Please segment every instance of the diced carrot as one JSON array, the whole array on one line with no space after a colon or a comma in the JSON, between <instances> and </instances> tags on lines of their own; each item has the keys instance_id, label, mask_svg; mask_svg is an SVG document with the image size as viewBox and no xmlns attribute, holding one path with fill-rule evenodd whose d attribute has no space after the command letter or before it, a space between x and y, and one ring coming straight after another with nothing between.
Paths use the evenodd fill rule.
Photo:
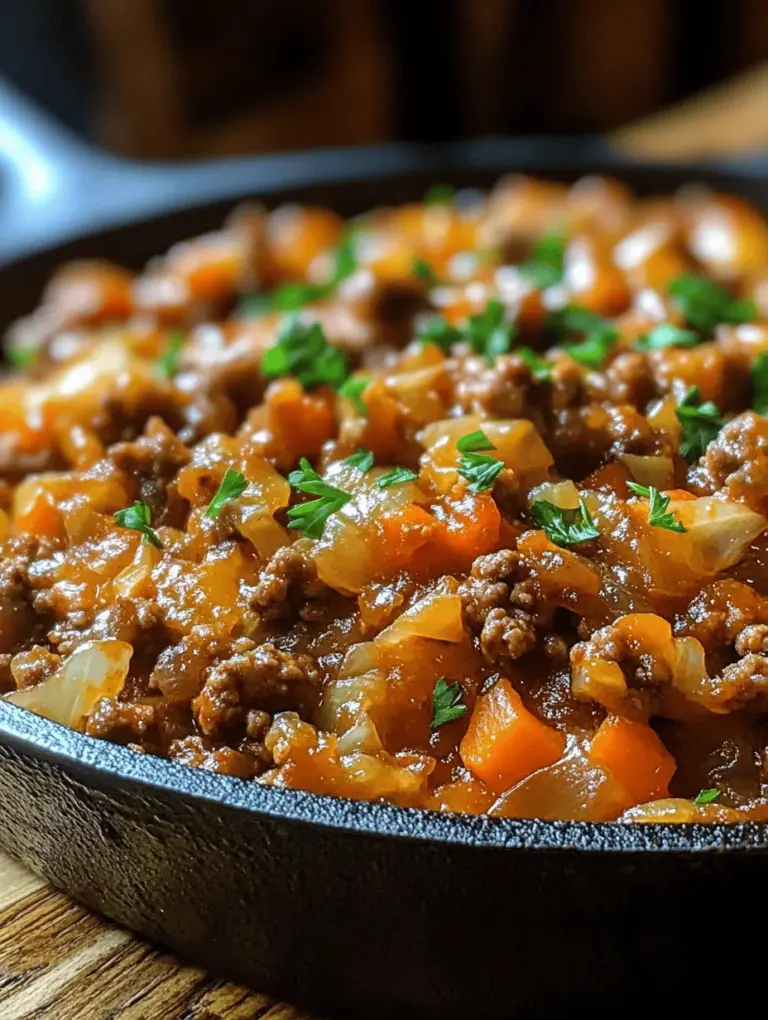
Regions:
<instances>
[{"instance_id":1,"label":"diced carrot","mask_svg":"<svg viewBox=\"0 0 768 1020\"><path fill-rule=\"evenodd\" d=\"M584 479L580 484L586 489L607 491L616 495L620 498L626 499L628 495L626 484L631 478L629 471L622 465L615 462L611 462L600 467Z\"/></svg>"},{"instance_id":2,"label":"diced carrot","mask_svg":"<svg viewBox=\"0 0 768 1020\"><path fill-rule=\"evenodd\" d=\"M676 769L676 760L667 750L654 730L648 725L617 716L608 716L601 725L591 742L588 755L592 761L608 769L634 799L637 804L669 795L668 785Z\"/></svg>"},{"instance_id":3,"label":"diced carrot","mask_svg":"<svg viewBox=\"0 0 768 1020\"><path fill-rule=\"evenodd\" d=\"M61 513L53 503L51 498L47 493L39 491L33 499L16 518L15 523L16 529L21 532L52 538L62 538L65 534L63 519Z\"/></svg>"},{"instance_id":4,"label":"diced carrot","mask_svg":"<svg viewBox=\"0 0 768 1020\"><path fill-rule=\"evenodd\" d=\"M488 786L498 792L506 790L534 772L553 764L563 755L567 740L562 733L546 725L525 708L519 695L507 679L502 679L488 692L478 699L460 747L461 758L465 766Z\"/></svg>"},{"instance_id":5,"label":"diced carrot","mask_svg":"<svg viewBox=\"0 0 768 1020\"><path fill-rule=\"evenodd\" d=\"M568 607L585 598L597 599L601 586L601 578L590 562L576 553L559 547L550 541L542 530L530 530L519 537L517 548L527 567L536 578L546 597L558 605Z\"/></svg>"},{"instance_id":6,"label":"diced carrot","mask_svg":"<svg viewBox=\"0 0 768 1020\"><path fill-rule=\"evenodd\" d=\"M397 425L400 413L397 403L387 392L382 380L375 380L367 389L363 398L368 413L365 427L361 440L361 446L372 451L378 461L385 463L396 462L399 440Z\"/></svg>"},{"instance_id":7,"label":"diced carrot","mask_svg":"<svg viewBox=\"0 0 768 1020\"><path fill-rule=\"evenodd\" d=\"M300 457L313 457L320 453L323 444L335 434L335 420L328 391L321 390L306 394L298 380L287 378L276 381L270 386L265 397L268 410L268 426L278 444L286 448L289 463L293 463Z\"/></svg>"},{"instance_id":8,"label":"diced carrot","mask_svg":"<svg viewBox=\"0 0 768 1020\"><path fill-rule=\"evenodd\" d=\"M377 522L376 526L380 539L380 577L389 577L408 566L414 554L434 537L441 527L433 516L416 504L409 504L397 512L383 516Z\"/></svg>"},{"instance_id":9,"label":"diced carrot","mask_svg":"<svg viewBox=\"0 0 768 1020\"><path fill-rule=\"evenodd\" d=\"M429 551L433 551L443 564L443 570L454 570L469 569L474 559L497 548L501 523L501 516L497 506L491 495L487 493L474 493L467 490L459 496L449 497L433 507L433 515L441 526Z\"/></svg>"}]
</instances>

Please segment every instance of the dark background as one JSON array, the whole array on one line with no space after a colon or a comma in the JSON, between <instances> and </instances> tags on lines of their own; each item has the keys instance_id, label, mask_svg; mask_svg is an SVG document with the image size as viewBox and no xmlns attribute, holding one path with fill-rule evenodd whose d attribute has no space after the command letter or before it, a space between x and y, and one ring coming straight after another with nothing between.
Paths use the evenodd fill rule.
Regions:
<instances>
[{"instance_id":1,"label":"dark background","mask_svg":"<svg viewBox=\"0 0 768 1020\"><path fill-rule=\"evenodd\" d=\"M650 113L768 58L768 2L762 0L189 0L1 0L0 73L15 81L79 132L113 150L134 156L176 157L366 142L390 138L433 140L496 133L603 132Z\"/></svg>"}]
</instances>

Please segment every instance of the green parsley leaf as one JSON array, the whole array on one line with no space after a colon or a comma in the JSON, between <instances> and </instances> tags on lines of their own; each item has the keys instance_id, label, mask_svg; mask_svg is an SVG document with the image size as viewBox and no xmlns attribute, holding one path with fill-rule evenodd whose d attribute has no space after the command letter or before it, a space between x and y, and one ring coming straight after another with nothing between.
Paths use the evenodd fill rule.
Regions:
<instances>
[{"instance_id":1,"label":"green parsley leaf","mask_svg":"<svg viewBox=\"0 0 768 1020\"><path fill-rule=\"evenodd\" d=\"M258 294L250 295L242 299L235 308L235 315L242 318L261 318L273 310L273 299L271 294L263 294Z\"/></svg>"},{"instance_id":2,"label":"green parsley leaf","mask_svg":"<svg viewBox=\"0 0 768 1020\"><path fill-rule=\"evenodd\" d=\"M682 427L682 437L680 445L680 454L690 463L697 461L704 453L707 447L717 436L724 423L717 406L711 401L702 403L699 389L694 386L687 391L681 403L676 409L676 415Z\"/></svg>"},{"instance_id":3,"label":"green parsley leaf","mask_svg":"<svg viewBox=\"0 0 768 1020\"><path fill-rule=\"evenodd\" d=\"M458 474L470 482L468 487L471 491L480 492L491 490L499 474L504 466L503 462L482 452L495 449L493 444L482 430L477 430L460 438L456 445L458 451L462 454L458 464Z\"/></svg>"},{"instance_id":4,"label":"green parsley leaf","mask_svg":"<svg viewBox=\"0 0 768 1020\"><path fill-rule=\"evenodd\" d=\"M32 367L38 359L40 352L39 348L30 346L11 346L6 348L4 352L5 360L17 370L24 371Z\"/></svg>"},{"instance_id":5,"label":"green parsley leaf","mask_svg":"<svg viewBox=\"0 0 768 1020\"><path fill-rule=\"evenodd\" d=\"M346 357L342 351L328 344L320 323L305 324L295 313L285 318L280 328L274 345L267 350L262 361L262 372L271 379L290 375L296 377L305 389L310 389L326 384L338 389L348 376L348 365Z\"/></svg>"},{"instance_id":6,"label":"green parsley leaf","mask_svg":"<svg viewBox=\"0 0 768 1020\"><path fill-rule=\"evenodd\" d=\"M462 718L466 713L468 707L460 702L463 695L463 689L458 681L452 684L448 683L445 677L441 677L437 680L432 697L432 714L431 729L435 730L447 723Z\"/></svg>"},{"instance_id":7,"label":"green parsley leaf","mask_svg":"<svg viewBox=\"0 0 768 1020\"><path fill-rule=\"evenodd\" d=\"M768 351L761 351L754 360L750 368L750 376L752 384L752 396L751 407L759 414L768 416Z\"/></svg>"},{"instance_id":8,"label":"green parsley leaf","mask_svg":"<svg viewBox=\"0 0 768 1020\"><path fill-rule=\"evenodd\" d=\"M425 283L430 287L436 286L439 281L431 265L425 260L421 258L414 258L411 265L411 271L413 276Z\"/></svg>"},{"instance_id":9,"label":"green parsley leaf","mask_svg":"<svg viewBox=\"0 0 768 1020\"><path fill-rule=\"evenodd\" d=\"M150 507L145 503L140 501L135 501L131 506L119 511L114 514L114 519L119 526L142 533L142 542L149 542L159 548L161 544L156 532L150 527L151 515Z\"/></svg>"},{"instance_id":10,"label":"green parsley leaf","mask_svg":"<svg viewBox=\"0 0 768 1020\"><path fill-rule=\"evenodd\" d=\"M247 488L248 482L242 474L228 467L218 489L206 510L205 515L210 518L217 518L226 503L238 499Z\"/></svg>"},{"instance_id":11,"label":"green parsley leaf","mask_svg":"<svg viewBox=\"0 0 768 1020\"><path fill-rule=\"evenodd\" d=\"M294 506L288 510L289 528L302 530L305 536L313 538L321 538L328 517L339 510L353 498L351 494L328 483L314 469L306 458L301 458L299 469L291 472L288 479L291 486L299 491L314 495L319 498Z\"/></svg>"},{"instance_id":12,"label":"green parsley leaf","mask_svg":"<svg viewBox=\"0 0 768 1020\"><path fill-rule=\"evenodd\" d=\"M500 300L492 299L487 304L483 312L469 317L467 324L464 328L463 335L475 353L485 355L489 362L493 362L497 356L510 351L516 334L516 327L514 323L506 320L506 308Z\"/></svg>"},{"instance_id":13,"label":"green parsley leaf","mask_svg":"<svg viewBox=\"0 0 768 1020\"><path fill-rule=\"evenodd\" d=\"M170 337L164 351L158 358L156 364L156 368L159 375L166 380L172 380L178 369L178 364L180 353L184 343L184 335L178 332L174 332Z\"/></svg>"},{"instance_id":14,"label":"green parsley leaf","mask_svg":"<svg viewBox=\"0 0 768 1020\"><path fill-rule=\"evenodd\" d=\"M535 500L531 507L531 515L535 523L544 530L548 538L556 544L562 546L584 543L598 538L600 534L582 497L579 496L579 508L564 509L546 500Z\"/></svg>"},{"instance_id":15,"label":"green parsley leaf","mask_svg":"<svg viewBox=\"0 0 768 1020\"><path fill-rule=\"evenodd\" d=\"M285 283L277 287L270 293L249 296L241 301L237 309L237 314L246 317L260 317L271 311L293 312L299 310L308 304L321 301L332 295L342 281L354 273L357 268L356 244L353 232L349 231L343 238L334 255L334 266L331 278L324 283L314 283L302 281Z\"/></svg>"},{"instance_id":16,"label":"green parsley leaf","mask_svg":"<svg viewBox=\"0 0 768 1020\"><path fill-rule=\"evenodd\" d=\"M338 389L339 395L351 401L359 415L364 417L367 416L367 408L362 398L363 393L369 384L370 378L365 375L360 375L347 378Z\"/></svg>"},{"instance_id":17,"label":"green parsley leaf","mask_svg":"<svg viewBox=\"0 0 768 1020\"><path fill-rule=\"evenodd\" d=\"M539 238L530 257L520 265L520 272L534 283L537 288L543 290L556 284L562 280L564 268L565 237L560 233L552 233Z\"/></svg>"},{"instance_id":18,"label":"green parsley leaf","mask_svg":"<svg viewBox=\"0 0 768 1020\"><path fill-rule=\"evenodd\" d=\"M452 204L455 198L455 189L452 185L446 184L434 184L429 187L425 193L423 201L425 205L443 205Z\"/></svg>"},{"instance_id":19,"label":"green parsley leaf","mask_svg":"<svg viewBox=\"0 0 768 1020\"><path fill-rule=\"evenodd\" d=\"M377 481L377 486L382 489L388 488L397 484L401 484L412 481L418 478L418 474L410 469L402 466L395 466L391 471L380 477Z\"/></svg>"},{"instance_id":20,"label":"green parsley leaf","mask_svg":"<svg viewBox=\"0 0 768 1020\"><path fill-rule=\"evenodd\" d=\"M680 309L686 320L691 326L705 334L711 334L719 323L731 323L736 324L746 322L756 317L757 311L755 303L750 300L734 300L722 285L694 274L684 274L671 281L668 287L668 292Z\"/></svg>"},{"instance_id":21,"label":"green parsley leaf","mask_svg":"<svg viewBox=\"0 0 768 1020\"><path fill-rule=\"evenodd\" d=\"M708 789L701 789L694 799L694 803L698 806L703 806L711 803L717 799L720 795L720 790L712 788Z\"/></svg>"},{"instance_id":22,"label":"green parsley leaf","mask_svg":"<svg viewBox=\"0 0 768 1020\"><path fill-rule=\"evenodd\" d=\"M636 495L649 499L649 525L680 533L685 533L687 529L675 518L673 513L667 511L671 497L662 495L658 489L652 486L647 487L634 482L627 482L627 488Z\"/></svg>"},{"instance_id":23,"label":"green parsley leaf","mask_svg":"<svg viewBox=\"0 0 768 1020\"><path fill-rule=\"evenodd\" d=\"M290 312L299 310L307 304L322 300L327 294L327 285L304 283L287 283L280 286L273 291L271 297L271 310Z\"/></svg>"},{"instance_id":24,"label":"green parsley leaf","mask_svg":"<svg viewBox=\"0 0 768 1020\"><path fill-rule=\"evenodd\" d=\"M345 459L345 463L358 469L364 473L370 470L374 463L374 455L372 451L368 451L359 449Z\"/></svg>"},{"instance_id":25,"label":"green parsley leaf","mask_svg":"<svg viewBox=\"0 0 768 1020\"><path fill-rule=\"evenodd\" d=\"M433 316L428 319L418 334L417 340L422 343L432 343L445 352L450 352L452 345L464 339L461 331L451 325L441 316Z\"/></svg>"},{"instance_id":26,"label":"green parsley leaf","mask_svg":"<svg viewBox=\"0 0 768 1020\"><path fill-rule=\"evenodd\" d=\"M334 260L334 272L329 286L334 289L357 270L358 266L356 241L354 231L348 230L343 237L335 253Z\"/></svg>"},{"instance_id":27,"label":"green parsley leaf","mask_svg":"<svg viewBox=\"0 0 768 1020\"><path fill-rule=\"evenodd\" d=\"M546 326L562 338L581 333L584 338L581 342L561 342L562 349L578 363L588 368L599 369L612 346L617 342L619 333L609 320L577 305L568 305L548 315Z\"/></svg>"},{"instance_id":28,"label":"green parsley leaf","mask_svg":"<svg viewBox=\"0 0 768 1020\"><path fill-rule=\"evenodd\" d=\"M663 323L644 335L639 337L635 345L636 349L640 351L646 351L677 347L683 348L696 346L700 341L699 335L695 331L682 329L670 323Z\"/></svg>"},{"instance_id":29,"label":"green parsley leaf","mask_svg":"<svg viewBox=\"0 0 768 1020\"><path fill-rule=\"evenodd\" d=\"M516 347L515 352L528 367L534 380L540 382L547 382L551 380L552 376L552 365L547 359L528 346Z\"/></svg>"}]
</instances>

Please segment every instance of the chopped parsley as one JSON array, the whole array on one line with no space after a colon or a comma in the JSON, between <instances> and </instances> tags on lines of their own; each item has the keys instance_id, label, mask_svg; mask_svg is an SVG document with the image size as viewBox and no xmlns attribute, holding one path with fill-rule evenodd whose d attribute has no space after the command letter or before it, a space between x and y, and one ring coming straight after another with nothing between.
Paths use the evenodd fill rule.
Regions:
<instances>
[{"instance_id":1,"label":"chopped parsley","mask_svg":"<svg viewBox=\"0 0 768 1020\"><path fill-rule=\"evenodd\" d=\"M579 496L579 508L562 508L546 500L535 500L531 507L531 515L535 523L544 530L550 540L561 547L588 542L598 538L600 534L584 501L583 497Z\"/></svg>"},{"instance_id":2,"label":"chopped parsley","mask_svg":"<svg viewBox=\"0 0 768 1020\"><path fill-rule=\"evenodd\" d=\"M397 484L401 484L412 481L418 478L418 474L410 469L402 466L395 466L391 471L380 477L377 481L378 487L382 489L388 488Z\"/></svg>"},{"instance_id":3,"label":"chopped parsley","mask_svg":"<svg viewBox=\"0 0 768 1020\"><path fill-rule=\"evenodd\" d=\"M533 379L539 382L546 382L551 380L552 374L552 365L547 359L528 346L523 346L515 349L515 353L517 353L529 370Z\"/></svg>"},{"instance_id":4,"label":"chopped parsley","mask_svg":"<svg viewBox=\"0 0 768 1020\"><path fill-rule=\"evenodd\" d=\"M627 482L627 486L635 495L649 499L649 515L648 519L649 525L684 534L686 530L682 523L675 519L674 514L668 511L670 497L661 494L659 490L653 486L647 487L634 482Z\"/></svg>"},{"instance_id":5,"label":"chopped parsley","mask_svg":"<svg viewBox=\"0 0 768 1020\"><path fill-rule=\"evenodd\" d=\"M682 329L670 323L663 323L638 339L635 346L637 350L644 351L657 350L676 347L683 348L696 346L700 341L700 337L695 331Z\"/></svg>"},{"instance_id":6,"label":"chopped parsley","mask_svg":"<svg viewBox=\"0 0 768 1020\"><path fill-rule=\"evenodd\" d=\"M164 351L158 358L156 362L157 373L163 378L170 381L177 374L179 358L184 342L184 335L178 332L174 332L170 337Z\"/></svg>"},{"instance_id":7,"label":"chopped parsley","mask_svg":"<svg viewBox=\"0 0 768 1020\"><path fill-rule=\"evenodd\" d=\"M761 351L754 360L750 368L750 377L752 384L752 397L751 406L758 413L762 415L768 415L768 351Z\"/></svg>"},{"instance_id":8,"label":"chopped parsley","mask_svg":"<svg viewBox=\"0 0 768 1020\"><path fill-rule=\"evenodd\" d=\"M563 276L564 266L565 237L560 233L553 233L542 236L536 243L530 257L520 265L520 272L534 283L537 288L543 290L560 282Z\"/></svg>"},{"instance_id":9,"label":"chopped parsley","mask_svg":"<svg viewBox=\"0 0 768 1020\"><path fill-rule=\"evenodd\" d=\"M271 311L293 312L299 310L307 304L321 301L331 296L342 282L354 273L357 268L356 244L353 232L348 231L334 253L334 267L330 279L323 283L314 283L302 281L285 283L277 287L270 293L253 295L244 299L237 308L238 313L247 317L260 317Z\"/></svg>"},{"instance_id":10,"label":"chopped parsley","mask_svg":"<svg viewBox=\"0 0 768 1020\"><path fill-rule=\"evenodd\" d=\"M370 377L363 375L347 378L338 389L339 395L349 400L354 406L359 415L365 417L367 414L367 408L362 398L363 393L367 387L370 381Z\"/></svg>"},{"instance_id":11,"label":"chopped parsley","mask_svg":"<svg viewBox=\"0 0 768 1020\"><path fill-rule=\"evenodd\" d=\"M239 498L247 488L248 482L242 474L230 468L227 468L217 491L205 511L205 515L210 518L218 518L225 504Z\"/></svg>"},{"instance_id":12,"label":"chopped parsley","mask_svg":"<svg viewBox=\"0 0 768 1020\"><path fill-rule=\"evenodd\" d=\"M161 548L161 543L156 533L150 525L151 517L150 507L143 501L135 501L131 506L119 511L114 514L114 519L119 526L142 533L142 542L148 542L157 547Z\"/></svg>"},{"instance_id":13,"label":"chopped parsley","mask_svg":"<svg viewBox=\"0 0 768 1020\"><path fill-rule=\"evenodd\" d=\"M345 463L360 470L364 473L370 470L374 463L374 455L372 451L359 449L345 459Z\"/></svg>"},{"instance_id":14,"label":"chopped parsley","mask_svg":"<svg viewBox=\"0 0 768 1020\"><path fill-rule=\"evenodd\" d=\"M319 498L295 506L287 510L288 528L301 530L307 538L321 538L328 517L342 508L353 498L351 494L328 483L314 469L306 458L301 458L299 469L292 471L288 479L291 486L299 491L313 495Z\"/></svg>"},{"instance_id":15,"label":"chopped parsley","mask_svg":"<svg viewBox=\"0 0 768 1020\"><path fill-rule=\"evenodd\" d=\"M38 359L40 352L39 348L30 346L10 346L4 352L5 360L12 366L21 371L27 370L32 367Z\"/></svg>"},{"instance_id":16,"label":"chopped parsley","mask_svg":"<svg viewBox=\"0 0 768 1020\"><path fill-rule=\"evenodd\" d=\"M456 192L454 186L447 184L433 184L426 191L423 200L424 204L431 206L440 205L448 205L454 202Z\"/></svg>"},{"instance_id":17,"label":"chopped parsley","mask_svg":"<svg viewBox=\"0 0 768 1020\"><path fill-rule=\"evenodd\" d=\"M458 473L470 483L468 487L471 491L478 492L487 491L491 489L504 466L503 462L493 457L487 456L484 451L495 450L494 445L482 430L477 430L460 438L456 444L458 452L462 454L458 466Z\"/></svg>"},{"instance_id":18,"label":"chopped parsley","mask_svg":"<svg viewBox=\"0 0 768 1020\"><path fill-rule=\"evenodd\" d=\"M437 680L432 697L432 712L431 729L435 730L447 723L459 719L466 714L467 708L461 701L463 694L463 689L458 681L452 684L447 682L445 677L441 677Z\"/></svg>"},{"instance_id":19,"label":"chopped parsley","mask_svg":"<svg viewBox=\"0 0 768 1020\"><path fill-rule=\"evenodd\" d=\"M433 316L428 319L418 334L418 340L422 343L432 343L444 351L449 352L454 343L460 342L463 338L463 333L440 316Z\"/></svg>"},{"instance_id":20,"label":"chopped parsley","mask_svg":"<svg viewBox=\"0 0 768 1020\"><path fill-rule=\"evenodd\" d=\"M496 357L510 351L516 334L516 327L514 323L506 320L506 309L502 302L493 298L487 304L483 312L469 317L467 324L462 332L474 352L483 355L492 363Z\"/></svg>"},{"instance_id":21,"label":"chopped parsley","mask_svg":"<svg viewBox=\"0 0 768 1020\"><path fill-rule=\"evenodd\" d=\"M702 402L698 387L693 386L689 388L682 401L675 411L682 428L682 438L680 444L680 454L690 463L697 461L704 453L707 447L717 436L724 423L717 406L712 401Z\"/></svg>"},{"instance_id":22,"label":"chopped parsley","mask_svg":"<svg viewBox=\"0 0 768 1020\"><path fill-rule=\"evenodd\" d=\"M326 384L338 389L347 378L348 372L347 358L342 351L328 344L321 325L316 322L309 324L302 322L296 313L286 317L279 329L275 343L265 354L262 363L262 372L270 378L295 376L306 390Z\"/></svg>"},{"instance_id":23,"label":"chopped parsley","mask_svg":"<svg viewBox=\"0 0 768 1020\"><path fill-rule=\"evenodd\" d=\"M421 258L414 258L411 265L411 269L412 275L423 282L430 287L436 286L439 282L433 268L427 261Z\"/></svg>"},{"instance_id":24,"label":"chopped parsley","mask_svg":"<svg viewBox=\"0 0 768 1020\"><path fill-rule=\"evenodd\" d=\"M609 320L577 305L568 305L548 315L547 326L560 338L562 349L578 363L588 368L600 369L607 355L618 339L619 335L617 329ZM580 342L568 341L575 334L580 334L584 337Z\"/></svg>"},{"instance_id":25,"label":"chopped parsley","mask_svg":"<svg viewBox=\"0 0 768 1020\"><path fill-rule=\"evenodd\" d=\"M720 796L720 790L713 788L708 789L701 789L694 799L694 803L698 806L704 806L713 802Z\"/></svg>"},{"instance_id":26,"label":"chopped parsley","mask_svg":"<svg viewBox=\"0 0 768 1020\"><path fill-rule=\"evenodd\" d=\"M671 281L668 288L669 295L673 298L689 325L705 334L711 334L719 323L740 324L756 317L757 311L755 303L750 300L734 300L723 285L693 274L684 274Z\"/></svg>"}]
</instances>

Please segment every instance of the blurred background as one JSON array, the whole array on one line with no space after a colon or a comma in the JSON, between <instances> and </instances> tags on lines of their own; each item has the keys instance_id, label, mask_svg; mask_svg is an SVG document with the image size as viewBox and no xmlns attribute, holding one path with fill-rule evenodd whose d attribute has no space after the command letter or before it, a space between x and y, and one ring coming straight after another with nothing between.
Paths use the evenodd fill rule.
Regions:
<instances>
[{"instance_id":1,"label":"blurred background","mask_svg":"<svg viewBox=\"0 0 768 1020\"><path fill-rule=\"evenodd\" d=\"M442 140L486 134L611 132L746 72L742 93L752 102L766 83L763 62L768 60L768 1L760 0L276 0L4 0L0 41L0 74L10 79L86 138L117 153L135 157L172 158L254 152L399 139ZM750 125L746 142L740 134L736 148L768 141L768 110L763 118L731 101ZM732 115L697 146L731 148ZM696 103L685 110L684 130L697 115ZM661 121L677 137L682 122Z\"/></svg>"}]
</instances>

